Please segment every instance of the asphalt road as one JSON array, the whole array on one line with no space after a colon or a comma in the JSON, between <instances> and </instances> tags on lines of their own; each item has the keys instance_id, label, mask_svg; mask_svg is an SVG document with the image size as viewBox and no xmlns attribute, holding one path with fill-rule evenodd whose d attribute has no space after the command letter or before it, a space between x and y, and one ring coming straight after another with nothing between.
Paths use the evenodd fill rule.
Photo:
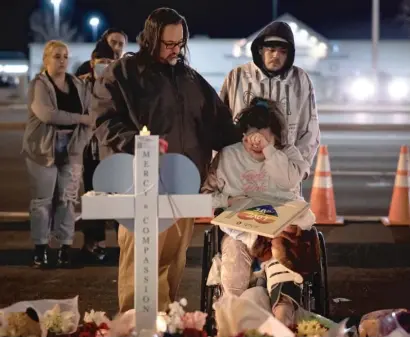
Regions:
<instances>
[{"instance_id":1,"label":"asphalt road","mask_svg":"<svg viewBox=\"0 0 410 337\"><path fill-rule=\"evenodd\" d=\"M363 132L341 131L326 132L322 132L322 143L328 145L337 210L339 214L346 215L378 216L387 215L394 183L395 174L401 145L410 145L410 132L397 132L367 131ZM304 182L303 191L305 198L309 199L312 178Z\"/></svg>"},{"instance_id":2,"label":"asphalt road","mask_svg":"<svg viewBox=\"0 0 410 337\"><path fill-rule=\"evenodd\" d=\"M410 281L410 265L406 257L409 253L410 232L408 228L395 229L387 228L380 224L349 224L343 227L318 228L324 231L327 244L329 287L331 302L331 318L337 321L351 316L356 323L363 314L374 310L406 307L410 301L409 285ZM106 311L111 317L117 313L117 279L118 267L114 257L110 265L79 268L68 270L35 270L29 267L32 251L28 225L0 223L0 285L0 308L8 306L18 301L40 299L58 299L71 298L79 295L80 313L90 309ZM200 301L201 267L201 255L204 226L196 226L193 239L187 253L188 262L178 296L187 298L190 310L198 310ZM111 256L115 257L115 232L107 230L107 244ZM74 242L74 249L82 246L82 235L77 231ZM52 240L52 248L57 246ZM361 265L355 262L362 260ZM381 261L386 254L385 261ZM398 253L397 246L401 247ZM339 299L345 299L342 303Z\"/></svg>"},{"instance_id":3,"label":"asphalt road","mask_svg":"<svg viewBox=\"0 0 410 337\"><path fill-rule=\"evenodd\" d=\"M394 176L397 164L400 145L410 145L410 131L330 131L324 130L322 134L322 143L329 146L330 157L337 208L338 214L345 215L378 216L387 214L394 181ZM0 127L0 212L26 212L29 198L27 177L25 169L24 161L20 154L23 131L11 131ZM18 110L6 112L0 111L0 123L6 119L10 122L21 120L22 111ZM312 179L310 178L304 184L304 197L309 200Z\"/></svg>"}]
</instances>

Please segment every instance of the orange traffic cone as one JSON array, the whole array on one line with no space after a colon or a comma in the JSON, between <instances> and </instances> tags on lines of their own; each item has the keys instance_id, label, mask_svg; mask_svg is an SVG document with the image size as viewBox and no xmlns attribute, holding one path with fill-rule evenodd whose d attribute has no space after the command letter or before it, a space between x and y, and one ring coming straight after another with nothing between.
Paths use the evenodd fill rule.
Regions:
<instances>
[{"instance_id":1,"label":"orange traffic cone","mask_svg":"<svg viewBox=\"0 0 410 337\"><path fill-rule=\"evenodd\" d=\"M382 223L386 226L409 226L410 222L409 181L409 146L402 146L400 152L395 181L390 207L388 218L381 218Z\"/></svg>"},{"instance_id":2,"label":"orange traffic cone","mask_svg":"<svg viewBox=\"0 0 410 337\"><path fill-rule=\"evenodd\" d=\"M321 225L344 225L344 218L336 216L336 210L332 179L329 158L327 145L322 145L319 150L311 194L310 201L311 209L316 217L316 224Z\"/></svg>"}]
</instances>

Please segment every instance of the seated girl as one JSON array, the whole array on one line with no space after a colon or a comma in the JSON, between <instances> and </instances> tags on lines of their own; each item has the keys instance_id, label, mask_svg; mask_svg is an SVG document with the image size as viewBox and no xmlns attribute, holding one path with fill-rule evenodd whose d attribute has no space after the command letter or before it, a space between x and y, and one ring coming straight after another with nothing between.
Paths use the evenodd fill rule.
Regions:
<instances>
[{"instance_id":1,"label":"seated girl","mask_svg":"<svg viewBox=\"0 0 410 337\"><path fill-rule=\"evenodd\" d=\"M226 147L215 157L208 177L202 189L203 193L213 193L213 208L226 208L242 197L261 197L285 200L303 200L300 191L301 182L310 169L309 165L302 157L298 149L293 145L287 145L287 128L279 104L260 98L254 98L249 107L243 110L237 117L237 124L243 134L243 141ZM300 289L295 283L301 284L303 280L302 276L292 270L293 264L297 259L293 254L287 254L286 247L300 237L300 229L310 229L316 219L310 210L305 215L294 222L294 226L289 226L279 237L272 240L248 233L221 227L226 234L222 242L221 284L224 292L240 296L249 286L252 274L252 264L256 256L263 260L266 274L267 286L271 301L273 314L286 325L292 326L297 305L296 294Z\"/></svg>"}]
</instances>

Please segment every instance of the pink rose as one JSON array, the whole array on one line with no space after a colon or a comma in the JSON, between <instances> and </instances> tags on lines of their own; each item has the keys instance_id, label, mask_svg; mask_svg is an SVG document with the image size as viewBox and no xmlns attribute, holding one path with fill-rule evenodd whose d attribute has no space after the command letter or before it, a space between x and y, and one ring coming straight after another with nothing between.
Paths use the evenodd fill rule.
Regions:
<instances>
[{"instance_id":1,"label":"pink rose","mask_svg":"<svg viewBox=\"0 0 410 337\"><path fill-rule=\"evenodd\" d=\"M182 316L182 321L184 329L194 329L200 331L202 331L206 321L207 314L199 311L194 311L196 312L191 312L185 313L183 317Z\"/></svg>"}]
</instances>

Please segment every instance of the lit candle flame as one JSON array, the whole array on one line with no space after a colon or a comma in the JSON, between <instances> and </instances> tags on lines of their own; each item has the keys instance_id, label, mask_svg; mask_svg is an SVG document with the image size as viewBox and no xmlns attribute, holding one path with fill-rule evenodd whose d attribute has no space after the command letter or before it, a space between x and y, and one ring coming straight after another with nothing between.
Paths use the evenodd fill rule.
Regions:
<instances>
[{"instance_id":1,"label":"lit candle flame","mask_svg":"<svg viewBox=\"0 0 410 337\"><path fill-rule=\"evenodd\" d=\"M167 331L167 323L163 315L159 314L157 317L156 324L157 328L157 332L159 332L163 333Z\"/></svg>"},{"instance_id":2,"label":"lit candle flame","mask_svg":"<svg viewBox=\"0 0 410 337\"><path fill-rule=\"evenodd\" d=\"M143 126L143 127L139 134L141 136L149 136L150 134L150 132L146 126Z\"/></svg>"}]
</instances>

